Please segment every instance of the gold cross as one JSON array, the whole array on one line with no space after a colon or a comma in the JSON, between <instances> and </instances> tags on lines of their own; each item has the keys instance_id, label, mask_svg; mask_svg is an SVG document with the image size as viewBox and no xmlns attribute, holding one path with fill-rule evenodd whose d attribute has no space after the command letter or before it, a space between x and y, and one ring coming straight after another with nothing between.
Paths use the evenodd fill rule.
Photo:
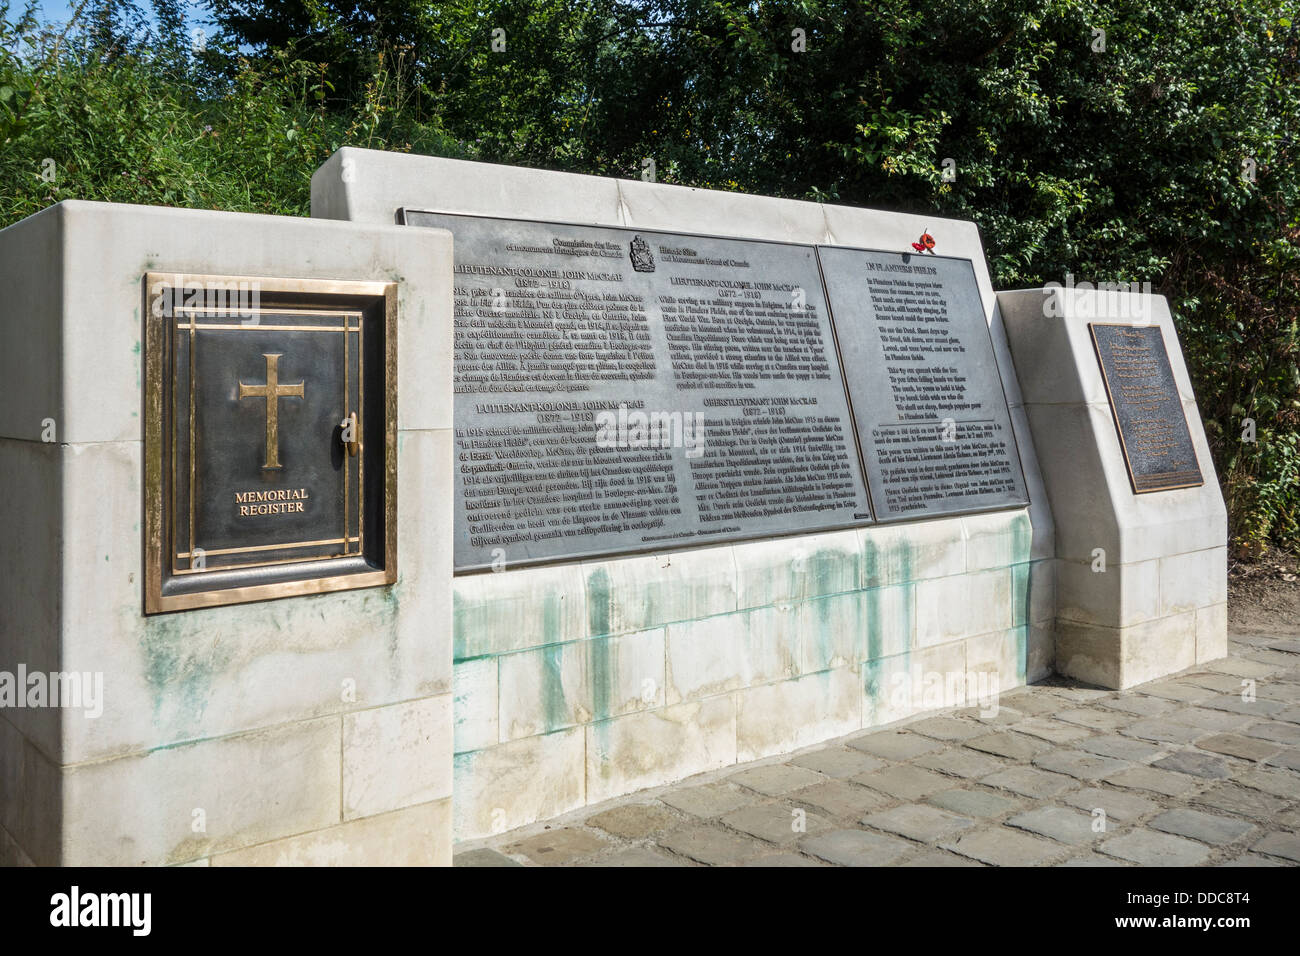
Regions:
<instances>
[{"instance_id":1,"label":"gold cross","mask_svg":"<svg viewBox=\"0 0 1300 956\"><path fill-rule=\"evenodd\" d=\"M281 385L278 380L278 359L282 353L268 354L263 352L266 363L266 383L262 385L249 385L239 381L239 399L254 397L264 397L266 401L266 459L263 469L278 469L282 467L278 455L278 399L282 396L304 397L304 382Z\"/></svg>"}]
</instances>

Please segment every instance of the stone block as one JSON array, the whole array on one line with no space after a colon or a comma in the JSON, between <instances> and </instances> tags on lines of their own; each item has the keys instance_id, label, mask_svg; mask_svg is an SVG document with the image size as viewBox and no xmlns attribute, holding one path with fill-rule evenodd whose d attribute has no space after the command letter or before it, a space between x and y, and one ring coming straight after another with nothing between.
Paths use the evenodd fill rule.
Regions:
<instances>
[{"instance_id":1,"label":"stone block","mask_svg":"<svg viewBox=\"0 0 1300 956\"><path fill-rule=\"evenodd\" d=\"M862 702L858 673L842 668L802 676L796 679L754 687L735 693L736 740L736 759L742 762L791 751L852 732L862 727Z\"/></svg>"},{"instance_id":2,"label":"stone block","mask_svg":"<svg viewBox=\"0 0 1300 956\"><path fill-rule=\"evenodd\" d=\"M737 607L741 610L778 604L793 604L813 598L858 590L861 586L861 541L856 529L735 543L732 547L736 570Z\"/></svg>"},{"instance_id":3,"label":"stone block","mask_svg":"<svg viewBox=\"0 0 1300 956\"><path fill-rule=\"evenodd\" d=\"M452 736L448 731L452 722L452 694L355 712L343 717L343 818L349 820L430 802L452 796Z\"/></svg>"},{"instance_id":4,"label":"stone block","mask_svg":"<svg viewBox=\"0 0 1300 956\"><path fill-rule=\"evenodd\" d=\"M586 745L584 728L576 727L551 734L524 738L484 750L456 755L454 759L454 831L457 840L469 840L503 832L576 809L586 804Z\"/></svg>"},{"instance_id":5,"label":"stone block","mask_svg":"<svg viewBox=\"0 0 1300 956\"><path fill-rule=\"evenodd\" d=\"M454 751L458 753L484 749L499 743L498 718L498 657L484 657L455 664L453 670L453 715Z\"/></svg>"},{"instance_id":6,"label":"stone block","mask_svg":"<svg viewBox=\"0 0 1300 956\"><path fill-rule=\"evenodd\" d=\"M668 626L666 642L666 699L669 704L701 699L756 685L790 678L798 673L799 645L798 619L793 607L784 605L715 616Z\"/></svg>"}]
</instances>

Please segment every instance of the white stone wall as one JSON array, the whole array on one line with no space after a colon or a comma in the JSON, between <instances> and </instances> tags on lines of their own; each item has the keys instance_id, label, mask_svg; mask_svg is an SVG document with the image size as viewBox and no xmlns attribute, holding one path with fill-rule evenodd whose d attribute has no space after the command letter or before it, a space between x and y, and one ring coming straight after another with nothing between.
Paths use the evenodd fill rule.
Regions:
<instances>
[{"instance_id":1,"label":"white stone wall","mask_svg":"<svg viewBox=\"0 0 1300 956\"><path fill-rule=\"evenodd\" d=\"M6 479L0 521L11 533L0 559L0 670L102 672L105 712L95 720L76 710L0 709L0 860L51 865L295 862L448 863L451 843L451 560L451 435L451 257L449 234L298 219L65 201L0 232L0 339L0 472ZM392 586L144 617L143 613L142 276L146 271L395 281L399 282L398 581ZM56 442L41 441L46 418L56 422ZM355 703L343 699L346 680L356 681Z\"/></svg>"},{"instance_id":2,"label":"white stone wall","mask_svg":"<svg viewBox=\"0 0 1300 956\"><path fill-rule=\"evenodd\" d=\"M312 216L393 224L398 207L904 251L927 229L937 239L939 254L972 258L1007 395L1031 502L1027 509L458 577L455 584L455 837L463 840L522 825L590 803L722 766L774 754L948 703L927 695L926 676L997 672L1003 689L1051 672L1055 542L1052 521L977 230L973 223L758 196L346 148L333 155L312 177Z\"/></svg>"},{"instance_id":3,"label":"white stone wall","mask_svg":"<svg viewBox=\"0 0 1300 956\"><path fill-rule=\"evenodd\" d=\"M1227 513L1167 301L1162 296L1040 289L1000 293L999 299L1055 519L1058 563L1057 667L1061 673L1109 688L1124 688L1227 655ZM1159 325L1205 483L1200 487L1137 495L1132 491L1105 386L1087 325L1090 321ZM1106 570L1097 570L1098 548Z\"/></svg>"}]
</instances>

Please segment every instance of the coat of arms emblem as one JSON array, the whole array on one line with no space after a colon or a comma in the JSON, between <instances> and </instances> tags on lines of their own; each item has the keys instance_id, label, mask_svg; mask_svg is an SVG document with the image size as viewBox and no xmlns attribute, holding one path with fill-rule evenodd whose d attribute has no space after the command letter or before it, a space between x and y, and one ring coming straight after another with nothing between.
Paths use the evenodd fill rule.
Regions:
<instances>
[{"instance_id":1,"label":"coat of arms emblem","mask_svg":"<svg viewBox=\"0 0 1300 956\"><path fill-rule=\"evenodd\" d=\"M649 244L639 236L634 236L630 244L630 259L635 272L655 272L655 262Z\"/></svg>"}]
</instances>

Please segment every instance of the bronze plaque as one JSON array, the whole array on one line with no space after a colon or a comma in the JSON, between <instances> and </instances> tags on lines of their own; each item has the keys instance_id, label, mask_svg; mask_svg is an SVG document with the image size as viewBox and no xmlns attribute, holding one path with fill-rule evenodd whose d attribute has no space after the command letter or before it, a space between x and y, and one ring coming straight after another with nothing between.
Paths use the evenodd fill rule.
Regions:
<instances>
[{"instance_id":1,"label":"bronze plaque","mask_svg":"<svg viewBox=\"0 0 1300 956\"><path fill-rule=\"evenodd\" d=\"M1089 328L1110 402L1132 488L1138 494L1200 486L1203 479L1160 326L1090 323Z\"/></svg>"},{"instance_id":2,"label":"bronze plaque","mask_svg":"<svg viewBox=\"0 0 1300 956\"><path fill-rule=\"evenodd\" d=\"M393 583L395 579L396 284L151 273L145 276L146 358L146 549L145 608L151 613Z\"/></svg>"}]
</instances>

